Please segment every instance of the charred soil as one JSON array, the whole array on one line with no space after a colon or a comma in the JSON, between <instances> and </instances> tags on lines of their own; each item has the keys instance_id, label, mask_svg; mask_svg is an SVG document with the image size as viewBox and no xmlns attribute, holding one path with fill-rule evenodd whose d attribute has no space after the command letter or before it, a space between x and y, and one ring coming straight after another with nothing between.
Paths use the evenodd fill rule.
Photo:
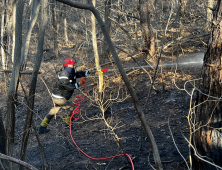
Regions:
<instances>
[{"instance_id":1,"label":"charred soil","mask_svg":"<svg viewBox=\"0 0 222 170\"><path fill-rule=\"evenodd\" d=\"M133 160L135 169L152 169L151 166L155 166L149 141L143 129L141 131L141 123L135 110L133 102L126 89L117 71L109 71L104 74L106 88L105 90L104 101L107 101L109 107L105 114L106 119L104 121L97 95L97 74L92 74L88 77L86 82L87 96L81 104L81 115L80 119L73 121L72 126L76 127L78 131L72 131L71 133L76 144L88 155L95 158L101 158L113 156L121 154L129 154ZM179 65L171 65L160 67L156 82L148 101L145 115L147 122L151 128L157 144L164 169L171 170L180 169L187 169L185 162L189 156L188 144L184 138L189 138L189 127L187 121L187 117L190 107L191 96L195 101L195 93L192 92L193 87L191 82L197 85L200 81L202 65L193 64ZM27 154L27 162L39 169L65 170L72 169L80 170L91 169L111 170L122 169L132 169L129 161L125 156L115 157L111 159L95 161L87 158L77 149L72 140L69 130L64 128L66 111L62 109L49 124L50 132L46 134L39 135L39 143L34 129L38 127L44 117L53 105L49 94L53 86L53 82L56 81L56 72L51 70L48 62L43 62L41 73L38 78L34 114L34 122L30 132ZM142 108L144 108L150 86L150 82L147 74L141 69L132 69L128 71L128 75L137 94ZM17 158L19 155L27 107L24 99L21 94L16 109L16 148ZM82 86L80 90L76 90L72 100L75 101L74 96L84 96L84 87ZM196 53L189 56L193 59L200 54L203 58L203 53ZM132 67L132 63L130 60L124 63L126 67ZM6 107L2 107L3 118L5 118L6 111ZM26 78L22 78L24 86L28 79L26 75ZM51 59L50 64L54 62L55 66L58 61ZM152 68L146 68L148 72ZM22 92L22 88L20 87L20 95Z\"/></svg>"}]
</instances>

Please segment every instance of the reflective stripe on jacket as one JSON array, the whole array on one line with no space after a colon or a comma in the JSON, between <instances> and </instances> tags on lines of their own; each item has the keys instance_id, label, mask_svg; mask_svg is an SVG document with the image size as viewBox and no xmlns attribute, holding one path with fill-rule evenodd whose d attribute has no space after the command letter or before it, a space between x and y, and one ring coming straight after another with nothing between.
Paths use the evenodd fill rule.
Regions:
<instances>
[{"instance_id":1,"label":"reflective stripe on jacket","mask_svg":"<svg viewBox=\"0 0 222 170\"><path fill-rule=\"evenodd\" d=\"M79 86L80 85L76 82L76 78L85 77L85 72L83 71L75 71L75 73L73 74L70 73L64 69L59 73L58 78L58 79L53 89L53 91L52 93L54 96L61 97L65 98L66 100L70 99L74 91L75 88L76 90Z\"/></svg>"}]
</instances>

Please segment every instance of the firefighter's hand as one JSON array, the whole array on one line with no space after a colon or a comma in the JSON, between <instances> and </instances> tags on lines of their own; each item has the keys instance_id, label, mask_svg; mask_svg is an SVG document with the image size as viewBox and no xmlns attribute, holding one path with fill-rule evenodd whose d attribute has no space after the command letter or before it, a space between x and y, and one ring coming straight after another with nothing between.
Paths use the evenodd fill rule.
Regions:
<instances>
[{"instance_id":1,"label":"firefighter's hand","mask_svg":"<svg viewBox=\"0 0 222 170\"><path fill-rule=\"evenodd\" d=\"M85 74L86 77L89 76L90 72L88 71L86 71Z\"/></svg>"},{"instance_id":2,"label":"firefighter's hand","mask_svg":"<svg viewBox=\"0 0 222 170\"><path fill-rule=\"evenodd\" d=\"M79 85L81 85L85 83L86 79L84 76L83 79L82 77L79 83Z\"/></svg>"}]
</instances>

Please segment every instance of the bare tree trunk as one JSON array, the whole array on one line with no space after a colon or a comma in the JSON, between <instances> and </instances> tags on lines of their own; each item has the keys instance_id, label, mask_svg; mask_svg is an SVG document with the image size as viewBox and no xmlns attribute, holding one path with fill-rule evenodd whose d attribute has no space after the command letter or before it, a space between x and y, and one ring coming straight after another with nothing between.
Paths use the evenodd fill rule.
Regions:
<instances>
[{"instance_id":1,"label":"bare tree trunk","mask_svg":"<svg viewBox=\"0 0 222 170\"><path fill-rule=\"evenodd\" d=\"M59 31L60 25L62 17L63 17L63 12L65 8L65 7L62 3L58 3L58 10L59 12L57 16L57 34Z\"/></svg>"},{"instance_id":2,"label":"bare tree trunk","mask_svg":"<svg viewBox=\"0 0 222 170\"><path fill-rule=\"evenodd\" d=\"M199 105L196 110L196 122L190 122L194 125L193 130L193 136L192 133L193 144L194 148L192 157L193 163L193 169L198 170L209 170L222 169L222 160L221 162L222 154L222 139L221 141L222 133L221 129L222 127L221 121L222 113L221 109L222 103L221 99L222 93L222 83L221 85L222 80L221 71L222 61L221 57L222 45L221 47L222 41L221 37L222 31L222 4L221 0L218 0L218 3L216 7L215 14L213 21L211 37L208 46L208 48L205 54L202 75L202 82L201 84L197 102L197 105Z\"/></svg>"},{"instance_id":3,"label":"bare tree trunk","mask_svg":"<svg viewBox=\"0 0 222 170\"><path fill-rule=\"evenodd\" d=\"M111 16L111 12L110 7L111 9L112 0L106 0L105 3L105 22L106 28L109 34L110 37L111 33L111 21L109 17ZM104 57L106 58L110 58L111 54L109 49L105 43L104 45L104 49L103 47L104 51Z\"/></svg>"},{"instance_id":4,"label":"bare tree trunk","mask_svg":"<svg viewBox=\"0 0 222 170\"><path fill-rule=\"evenodd\" d=\"M177 15L176 19L178 23L180 23L179 25L180 31L179 33L181 37L184 33L184 27L180 18L185 15L185 11L186 5L187 0L179 0L175 3L177 6L177 10L176 8L177 12L176 10Z\"/></svg>"},{"instance_id":5,"label":"bare tree trunk","mask_svg":"<svg viewBox=\"0 0 222 170\"><path fill-rule=\"evenodd\" d=\"M10 14L9 9L10 9L9 6L9 0L6 0L6 29L7 41L6 45L7 43L7 51L10 52L10 25L9 22L10 24L9 17L9 12ZM8 60L9 56L6 52L6 66L5 66L7 70L8 64Z\"/></svg>"},{"instance_id":6,"label":"bare tree trunk","mask_svg":"<svg viewBox=\"0 0 222 170\"><path fill-rule=\"evenodd\" d=\"M16 25L15 27L16 21L16 10L17 0L12 0L12 59L11 59L14 64L14 58L15 44L15 36L16 34L15 31L16 33L15 29Z\"/></svg>"},{"instance_id":7,"label":"bare tree trunk","mask_svg":"<svg viewBox=\"0 0 222 170\"><path fill-rule=\"evenodd\" d=\"M91 13L92 29L92 36L93 48L95 60L97 71L98 69L99 78L99 93L102 93L103 91L103 72L102 74L99 70L101 70L100 64L99 61L99 57L97 44L96 33L96 20L94 15L92 14ZM92 0L93 5L95 6L96 4L96 0Z\"/></svg>"},{"instance_id":8,"label":"bare tree trunk","mask_svg":"<svg viewBox=\"0 0 222 170\"><path fill-rule=\"evenodd\" d=\"M119 5L117 5L119 8L122 13L124 9L123 8L124 0L118 0L117 3ZM120 19L122 15L120 13L116 14L118 15L117 20L118 24L120 21Z\"/></svg>"},{"instance_id":9,"label":"bare tree trunk","mask_svg":"<svg viewBox=\"0 0 222 170\"><path fill-rule=\"evenodd\" d=\"M30 0L29 3L24 12L24 15L22 24L24 24L26 22L26 18L28 21L28 17L30 17L31 13L30 15L30 11L32 8L35 0Z\"/></svg>"},{"instance_id":10,"label":"bare tree trunk","mask_svg":"<svg viewBox=\"0 0 222 170\"><path fill-rule=\"evenodd\" d=\"M111 22L110 18L111 14L111 10L110 9L112 4L112 0L106 0L105 3L105 22L106 28L110 36L111 30Z\"/></svg>"},{"instance_id":11,"label":"bare tree trunk","mask_svg":"<svg viewBox=\"0 0 222 170\"><path fill-rule=\"evenodd\" d=\"M1 111L0 109L0 132L1 130L0 139L0 152L4 154L6 154L6 141L5 138L6 140L5 129L3 123Z\"/></svg>"},{"instance_id":12,"label":"bare tree trunk","mask_svg":"<svg viewBox=\"0 0 222 170\"><path fill-rule=\"evenodd\" d=\"M109 35L107 30L98 10L93 7L93 4L90 5L86 4L86 5L71 1L72 0L56 0L58 1L67 4L76 8L85 9L90 10L94 15L97 20L98 23L102 30L104 36L106 40L106 42L109 47L116 64L123 79L123 80L125 83L133 100L135 109L136 110L142 124L144 128L148 138L150 142L153 153L154 160L156 165L156 167L158 170L162 170L163 169L162 166L161 161L156 143L153 135L151 130L146 121L144 113L142 110L137 97L136 93L133 88L128 78L120 60L112 42Z\"/></svg>"},{"instance_id":13,"label":"bare tree trunk","mask_svg":"<svg viewBox=\"0 0 222 170\"><path fill-rule=\"evenodd\" d=\"M24 132L22 141L22 145L21 149L20 158L21 160L25 160L26 158L26 153L28 140L32 119L34 106L35 92L36 87L37 77L41 63L43 54L43 50L44 40L45 30L47 23L47 5L48 1L46 0L42 1L41 2L41 24L39 32L38 42L38 46L36 59L34 69L32 73L30 85L29 96L27 103L28 107L26 119L24 128ZM20 165L20 170L21 170L25 167L21 166Z\"/></svg>"},{"instance_id":14,"label":"bare tree trunk","mask_svg":"<svg viewBox=\"0 0 222 170\"><path fill-rule=\"evenodd\" d=\"M29 52L29 46L31 35L32 30L37 19L39 11L40 1L41 0L34 0L34 2L29 5L33 5L32 6L31 12L30 19L27 23L26 25L25 36L24 40L23 45L21 56L21 62L20 71L21 71L25 68L27 60L28 50ZM17 101L18 100L17 91L19 84L19 80L17 83L15 97L15 101Z\"/></svg>"},{"instance_id":15,"label":"bare tree trunk","mask_svg":"<svg viewBox=\"0 0 222 170\"><path fill-rule=\"evenodd\" d=\"M185 14L187 4L189 0L180 0L181 8L180 7L181 11L181 15L184 16Z\"/></svg>"},{"instance_id":16,"label":"bare tree trunk","mask_svg":"<svg viewBox=\"0 0 222 170\"><path fill-rule=\"evenodd\" d=\"M207 0L207 26L208 30L210 30L212 22L213 16L213 11L212 10L214 6L214 0Z\"/></svg>"},{"instance_id":17,"label":"bare tree trunk","mask_svg":"<svg viewBox=\"0 0 222 170\"><path fill-rule=\"evenodd\" d=\"M1 47L2 61L2 65L3 69L6 69L6 55L8 54L6 54L4 49L7 49L7 34L6 30L7 28L6 23L7 25L6 20L6 0L3 0L2 3L2 13L1 20L2 18L1 27L1 42L2 46Z\"/></svg>"},{"instance_id":18,"label":"bare tree trunk","mask_svg":"<svg viewBox=\"0 0 222 170\"><path fill-rule=\"evenodd\" d=\"M53 23L54 39L54 50L56 58L59 58L59 54L58 43L58 23L57 19L56 6L56 0L53 0L52 5L52 13Z\"/></svg>"},{"instance_id":19,"label":"bare tree trunk","mask_svg":"<svg viewBox=\"0 0 222 170\"><path fill-rule=\"evenodd\" d=\"M32 30L36 22L39 12L40 5L38 4L40 4L40 0L34 0L33 4L32 2L32 7L31 12L30 19L26 24L26 29L23 46L21 58L21 69L22 71L25 65L26 65L28 52L29 51L29 47L31 35Z\"/></svg>"},{"instance_id":20,"label":"bare tree trunk","mask_svg":"<svg viewBox=\"0 0 222 170\"><path fill-rule=\"evenodd\" d=\"M5 130L2 118L1 109L0 112L0 133L1 131L0 136L0 153L5 154L6 154L6 137ZM6 160L0 159L0 165L2 162L2 166L6 167L4 168L7 169L8 167L8 162L4 161ZM1 165L0 168L1 170Z\"/></svg>"},{"instance_id":21,"label":"bare tree trunk","mask_svg":"<svg viewBox=\"0 0 222 170\"><path fill-rule=\"evenodd\" d=\"M27 23L26 25L25 36L24 40L23 45L21 56L21 60L20 71L21 71L25 68L27 60L28 50L29 52L29 46L31 35L32 30L37 19L39 11L39 6L40 0L34 0L34 2L29 5L32 5L30 19ZM19 80L17 83L15 97L15 101L17 101L18 100L17 91L19 84ZM28 9L27 12L28 14Z\"/></svg>"},{"instance_id":22,"label":"bare tree trunk","mask_svg":"<svg viewBox=\"0 0 222 170\"><path fill-rule=\"evenodd\" d=\"M64 12L65 10L64 15L64 21L63 19L64 23L64 34L66 45L68 43L69 39L68 38L67 29L67 25L66 12L67 7L65 5L64 8Z\"/></svg>"},{"instance_id":23,"label":"bare tree trunk","mask_svg":"<svg viewBox=\"0 0 222 170\"><path fill-rule=\"evenodd\" d=\"M22 19L24 6L25 0L19 0L16 9L16 17L15 36L15 45L14 56L15 54L14 60L12 74L9 87L8 89L7 98L7 106L6 123L5 121L6 127L6 134L7 138L6 142L7 150L7 155L12 156L13 158L14 150L14 137L15 117L14 96L16 89L16 87L19 75L20 65L21 54L22 40ZM13 169L12 165L10 165L10 169Z\"/></svg>"},{"instance_id":24,"label":"bare tree trunk","mask_svg":"<svg viewBox=\"0 0 222 170\"><path fill-rule=\"evenodd\" d=\"M148 6L149 0L139 0L139 5L140 19L141 17L140 23L144 40L145 47L142 51L146 53L147 59L148 59L154 55L156 51L155 50L155 37L151 30L150 25L149 13Z\"/></svg>"}]
</instances>

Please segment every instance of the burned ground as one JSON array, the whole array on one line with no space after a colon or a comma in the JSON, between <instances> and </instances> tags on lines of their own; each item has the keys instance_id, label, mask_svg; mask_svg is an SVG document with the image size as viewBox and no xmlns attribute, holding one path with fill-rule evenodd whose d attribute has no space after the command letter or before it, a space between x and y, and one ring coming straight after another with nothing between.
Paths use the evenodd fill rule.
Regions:
<instances>
[{"instance_id":1,"label":"burned ground","mask_svg":"<svg viewBox=\"0 0 222 170\"><path fill-rule=\"evenodd\" d=\"M141 132L141 124L134 107L132 99L128 94L121 79L118 74L108 72L104 74L105 79L110 81L107 84L105 99L118 97L118 100L114 100L110 106L112 112L106 120L114 129L114 131L110 131L101 115L101 111L95 98L96 81L95 74L87 78L86 85L88 95L81 104L81 118L73 122L73 126L77 128L77 131L72 131L73 139L80 148L91 157L98 158L113 156L124 153L129 154L133 160L135 169L152 169L150 165L155 166L150 145L143 128ZM189 154L188 145L184 137L189 137L189 128L186 117L190 108L191 94L193 87L186 81L200 78L201 74L201 64L179 65L176 75L175 72L176 66L173 64L162 67L162 74L158 74L155 88L152 92L147 104L147 108L145 115L147 122L151 128L157 144L164 169L187 169L185 164L184 159L188 159ZM64 119L66 114L66 110L61 110L49 124L50 132L46 134L39 135L39 139L40 143L38 143L34 129L39 126L41 121L53 105L49 93L47 89L51 90L54 79L50 79L55 73L48 68L47 72L48 63L44 62L42 66L45 72L43 72L38 80L34 114L34 123L31 129L27 153L27 162L39 169L43 168L56 170L75 169L81 170L88 169L132 169L128 159L123 156L101 161L90 160L80 153L74 145L68 129L64 129ZM141 105L144 108L150 86L146 73L141 69L132 69L133 73L128 75L135 89ZM20 105L16 106L16 145L17 157L19 157L24 122L27 109L25 100L20 95L19 100ZM81 87L80 91L76 90L72 100L78 95L83 96L84 91L84 87ZM203 56L203 52L189 55L193 57L201 55ZM6 110L2 107L3 118L5 118ZM131 60L127 66L131 68ZM118 136L118 140L114 137L114 133ZM49 86L46 88L43 81ZM43 154L41 159L40 148ZM42 157L44 160L44 166L42 163ZM197 80L196 85L201 81ZM184 86L187 91L183 90ZM58 62L53 60L50 62ZM193 97L195 100L195 92ZM159 81L163 78L164 81Z\"/></svg>"},{"instance_id":2,"label":"burned ground","mask_svg":"<svg viewBox=\"0 0 222 170\"><path fill-rule=\"evenodd\" d=\"M76 66L77 70L90 70L91 74L86 81L87 96L81 104L81 118L73 122L73 126L78 130L72 132L73 139L80 148L91 157L98 158L113 156L124 153L131 155L136 170L150 170L155 166L150 145L139 119L134 107L133 102L123 82L113 59L103 58L102 52L103 44L99 45L102 68L107 68L108 72L104 74L105 88L105 100L112 98L109 116L106 120L110 127L107 127L106 123L102 117L97 96L98 75L93 71L95 66L92 45L84 33L92 27L83 23L73 23L73 18L78 22L81 12L75 9L68 20L71 26L77 24L78 31L69 26L70 31L69 44L64 44L64 37L60 36L59 40L60 58L56 59L51 47L53 39L50 27L45 38L45 45L52 51L45 51L38 78L36 91L33 121L29 137L26 162L34 166L38 169L51 170L66 170L70 169L81 170L92 169L105 170L128 170L132 169L128 159L124 156L101 161L97 161L86 158L76 147L72 140L68 129L64 129L66 110L61 110L49 124L50 132L37 136L36 130L44 117L53 105L50 95L53 85L57 79L57 75L62 65L63 60L68 57L77 60ZM175 13L166 35L165 44L172 43L163 52L156 80L147 104L145 115L146 120L151 129L157 144L164 170L180 170L187 169L185 162L189 156L188 144L184 138L189 138L189 128L187 118L190 107L190 103L193 86L192 81L197 87L201 80L202 60L210 34L205 28L205 12L202 1L198 2L189 2L187 7L188 11L181 19L180 25L177 22ZM142 108L144 109L151 83L149 75L135 63L129 55L133 55L138 62L143 65L148 73L153 77L153 68L143 59L147 59L138 50L143 48L143 43L141 31L136 32L135 25L140 25L138 20L131 19L129 23L124 21L122 25L132 35L131 41L119 27L113 24L112 37L114 44L125 51L117 50L118 55L127 73L131 83L135 90ZM24 124L27 111L27 106L23 89L20 84L16 110L15 149L16 153L15 157L19 159ZM159 5L160 15L151 18L151 24L156 30L157 36L156 43L158 52L164 32L166 22L168 18L170 9L168 0ZM4 121L6 116L6 93L10 78L10 74L1 74L0 95L1 93L0 104ZM35 61L36 44L32 42L26 70L32 71ZM30 75L22 75L21 80L27 95L30 81ZM83 96L85 87L81 86L80 90L76 90L71 99L74 103L74 96ZM138 46L137 51L132 46L132 41ZM99 33L97 39L103 39L103 34ZM38 30L36 29L33 34L37 37ZM179 67L175 66L178 57ZM164 12L163 5L169 10ZM195 101L195 91L192 96ZM85 19L90 21L90 16ZM181 37L180 41L174 40ZM200 63L193 63L194 60Z\"/></svg>"}]
</instances>

